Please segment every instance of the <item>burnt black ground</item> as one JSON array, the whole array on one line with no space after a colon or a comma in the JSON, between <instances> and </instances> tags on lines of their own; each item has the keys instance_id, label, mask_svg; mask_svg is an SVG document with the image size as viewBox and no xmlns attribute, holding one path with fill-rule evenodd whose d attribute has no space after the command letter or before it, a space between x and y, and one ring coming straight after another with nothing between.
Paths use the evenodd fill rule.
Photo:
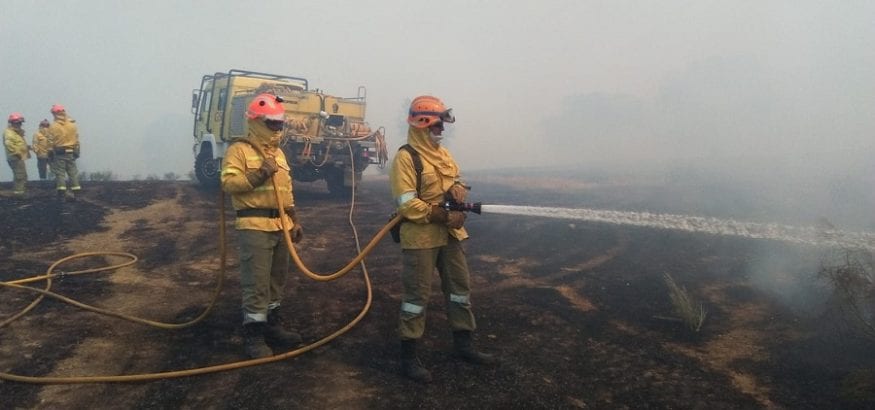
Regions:
<instances>
[{"instance_id":1,"label":"burnt black ground","mask_svg":"<svg viewBox=\"0 0 875 410\"><path fill-rule=\"evenodd\" d=\"M466 223L473 238L466 245L472 274L478 345L502 358L499 367L479 367L460 362L450 356L451 341L437 287L431 303L422 359L434 372L435 382L425 387L399 377L398 347L394 335L398 307L400 251L387 237L366 260L374 291L373 305L364 320L348 334L304 356L278 363L217 374L144 383L74 387L65 404L72 408L603 408L868 408L874 406L872 344L790 307L752 285L749 278L764 250L794 260L810 260L813 252L781 244L724 237L513 216L471 215ZM27 335L34 345L9 346L16 323L0 330L0 344L21 356L4 358L2 371L38 376L55 374L55 363L74 354L77 345L98 334L112 334L116 344L129 347L127 356L103 358L130 364L130 369L173 370L241 360L236 269L232 258L222 299L211 316L197 326L177 331L139 330L48 299L22 320L45 325L45 332ZM81 202L54 203L50 187L35 187L27 201L0 196L0 281L40 274L54 260L65 256L65 239L107 228L99 224L111 210L137 209L159 201L177 200L189 207L188 213L166 217L216 221L215 194L184 182L97 182L87 184ZM352 319L365 302L365 290L360 269L330 284L311 281L293 269L285 310L308 342L329 334ZM339 268L355 254L347 218L348 204L330 198L320 185L299 184L296 194L307 237L300 250L310 269L325 273ZM141 241L136 252L148 270L160 274L181 259L208 259L216 255L216 232L203 232L194 243L179 243L177 234L136 224L123 236ZM473 197L495 203L593 206L606 205L598 190L574 197L557 197L550 191L479 184ZM666 271L706 303L710 315L701 332L694 335L675 323L656 318L672 314L662 275ZM364 245L392 213L385 180L367 180L358 192L355 221ZM82 276L55 283L54 290L94 304L125 289L111 286L100 276ZM39 408L51 405L37 401L50 387L0 381L3 408ZM0 320L22 308L34 296L1 288ZM202 308L198 300L165 300L156 292L155 302L176 304L177 318L189 317ZM194 281L209 283L214 272L169 272L181 285ZM101 374L101 362L93 362L79 374ZM732 346L725 335L756 333ZM728 350L724 355L713 352L715 345ZM137 351L149 345L149 355ZM756 305L756 314L744 313Z\"/></svg>"}]
</instances>

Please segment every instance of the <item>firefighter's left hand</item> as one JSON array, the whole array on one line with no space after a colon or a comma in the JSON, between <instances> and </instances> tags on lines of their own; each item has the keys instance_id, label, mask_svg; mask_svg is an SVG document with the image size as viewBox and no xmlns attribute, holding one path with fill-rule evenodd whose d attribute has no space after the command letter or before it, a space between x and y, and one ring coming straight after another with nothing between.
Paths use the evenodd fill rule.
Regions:
<instances>
[{"instance_id":1,"label":"firefighter's left hand","mask_svg":"<svg viewBox=\"0 0 875 410\"><path fill-rule=\"evenodd\" d=\"M457 203L464 203L467 197L467 190L464 185L460 184L461 183L456 183L450 187L448 191L453 199Z\"/></svg>"},{"instance_id":2,"label":"firefighter's left hand","mask_svg":"<svg viewBox=\"0 0 875 410\"><path fill-rule=\"evenodd\" d=\"M447 227L453 229L457 229L462 228L466 218L465 212L457 211L449 211L447 219Z\"/></svg>"},{"instance_id":3,"label":"firefighter's left hand","mask_svg":"<svg viewBox=\"0 0 875 410\"><path fill-rule=\"evenodd\" d=\"M284 209L284 211L292 222L293 226L290 231L290 235L293 243L297 243L301 241L303 237L303 229L296 214L296 210L294 206L289 206Z\"/></svg>"},{"instance_id":4,"label":"firefighter's left hand","mask_svg":"<svg viewBox=\"0 0 875 410\"><path fill-rule=\"evenodd\" d=\"M303 238L304 234L303 229L301 225L296 223L291 229L290 234L293 243L299 243Z\"/></svg>"}]
</instances>

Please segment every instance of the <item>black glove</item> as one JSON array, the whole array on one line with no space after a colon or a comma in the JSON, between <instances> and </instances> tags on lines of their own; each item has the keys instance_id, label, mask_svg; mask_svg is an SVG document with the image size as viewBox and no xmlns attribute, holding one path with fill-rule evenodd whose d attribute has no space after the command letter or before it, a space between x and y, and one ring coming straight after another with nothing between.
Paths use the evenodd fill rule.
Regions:
<instances>
[{"instance_id":1,"label":"black glove","mask_svg":"<svg viewBox=\"0 0 875 410\"><path fill-rule=\"evenodd\" d=\"M467 197L467 189L463 184L459 183L455 183L455 184L451 186L448 192L452 198L456 203L464 203Z\"/></svg>"},{"instance_id":2,"label":"black glove","mask_svg":"<svg viewBox=\"0 0 875 410\"><path fill-rule=\"evenodd\" d=\"M273 157L268 157L263 160L261 166L257 170L249 171L245 175L248 181L253 187L257 187L261 185L279 170L278 165Z\"/></svg>"},{"instance_id":3,"label":"black glove","mask_svg":"<svg viewBox=\"0 0 875 410\"><path fill-rule=\"evenodd\" d=\"M291 220L292 220L293 226L291 229L290 234L293 243L299 243L303 238L304 233L302 227L299 221L296 216L296 212L294 207L288 207L284 210Z\"/></svg>"},{"instance_id":4,"label":"black glove","mask_svg":"<svg viewBox=\"0 0 875 410\"><path fill-rule=\"evenodd\" d=\"M47 154L47 157L51 162L54 158L54 150L50 148Z\"/></svg>"},{"instance_id":5,"label":"black glove","mask_svg":"<svg viewBox=\"0 0 875 410\"><path fill-rule=\"evenodd\" d=\"M277 172L279 168L274 157L268 157L263 160L261 165L258 171L262 173L268 178Z\"/></svg>"},{"instance_id":6,"label":"black glove","mask_svg":"<svg viewBox=\"0 0 875 410\"><path fill-rule=\"evenodd\" d=\"M260 186L266 181L267 177L262 174L260 170L250 171L244 174L247 180L253 188Z\"/></svg>"},{"instance_id":7,"label":"black glove","mask_svg":"<svg viewBox=\"0 0 875 410\"><path fill-rule=\"evenodd\" d=\"M298 223L295 223L290 232L290 235L293 243L300 243L303 238L304 234L302 226Z\"/></svg>"},{"instance_id":8,"label":"black glove","mask_svg":"<svg viewBox=\"0 0 875 410\"><path fill-rule=\"evenodd\" d=\"M458 229L462 227L466 219L466 215L462 212L458 211L449 211L447 218L447 227L454 229Z\"/></svg>"},{"instance_id":9,"label":"black glove","mask_svg":"<svg viewBox=\"0 0 875 410\"><path fill-rule=\"evenodd\" d=\"M448 214L446 210L442 207L434 204L431 208L431 212L428 216L429 223L436 223L443 224L447 223L448 219Z\"/></svg>"},{"instance_id":10,"label":"black glove","mask_svg":"<svg viewBox=\"0 0 875 410\"><path fill-rule=\"evenodd\" d=\"M76 145L73 150L73 152L72 154L74 159L78 159L80 156L80 150L79 145Z\"/></svg>"}]
</instances>

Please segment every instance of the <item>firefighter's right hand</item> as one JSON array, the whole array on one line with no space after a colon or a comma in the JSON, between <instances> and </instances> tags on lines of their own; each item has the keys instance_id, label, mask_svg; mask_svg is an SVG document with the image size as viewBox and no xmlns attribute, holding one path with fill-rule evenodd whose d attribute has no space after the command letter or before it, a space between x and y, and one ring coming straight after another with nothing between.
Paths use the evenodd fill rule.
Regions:
<instances>
[{"instance_id":1,"label":"firefighter's right hand","mask_svg":"<svg viewBox=\"0 0 875 410\"><path fill-rule=\"evenodd\" d=\"M428 218L429 223L433 223L446 224L448 220L448 213L443 207L436 205L432 205Z\"/></svg>"},{"instance_id":2,"label":"firefighter's right hand","mask_svg":"<svg viewBox=\"0 0 875 410\"><path fill-rule=\"evenodd\" d=\"M274 157L266 157L263 161L259 169L260 173L267 178L271 176L277 172L279 168Z\"/></svg>"}]
</instances>

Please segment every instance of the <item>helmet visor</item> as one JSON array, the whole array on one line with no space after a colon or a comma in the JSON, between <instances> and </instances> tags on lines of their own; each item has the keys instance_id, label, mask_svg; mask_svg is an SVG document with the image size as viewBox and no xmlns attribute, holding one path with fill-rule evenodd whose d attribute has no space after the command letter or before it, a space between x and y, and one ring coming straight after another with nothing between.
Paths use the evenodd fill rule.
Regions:
<instances>
[{"instance_id":1,"label":"helmet visor","mask_svg":"<svg viewBox=\"0 0 875 410\"><path fill-rule=\"evenodd\" d=\"M452 112L452 108L451 108L441 113L440 113L439 117L442 122L450 123L454 123L455 122L455 118Z\"/></svg>"}]
</instances>

